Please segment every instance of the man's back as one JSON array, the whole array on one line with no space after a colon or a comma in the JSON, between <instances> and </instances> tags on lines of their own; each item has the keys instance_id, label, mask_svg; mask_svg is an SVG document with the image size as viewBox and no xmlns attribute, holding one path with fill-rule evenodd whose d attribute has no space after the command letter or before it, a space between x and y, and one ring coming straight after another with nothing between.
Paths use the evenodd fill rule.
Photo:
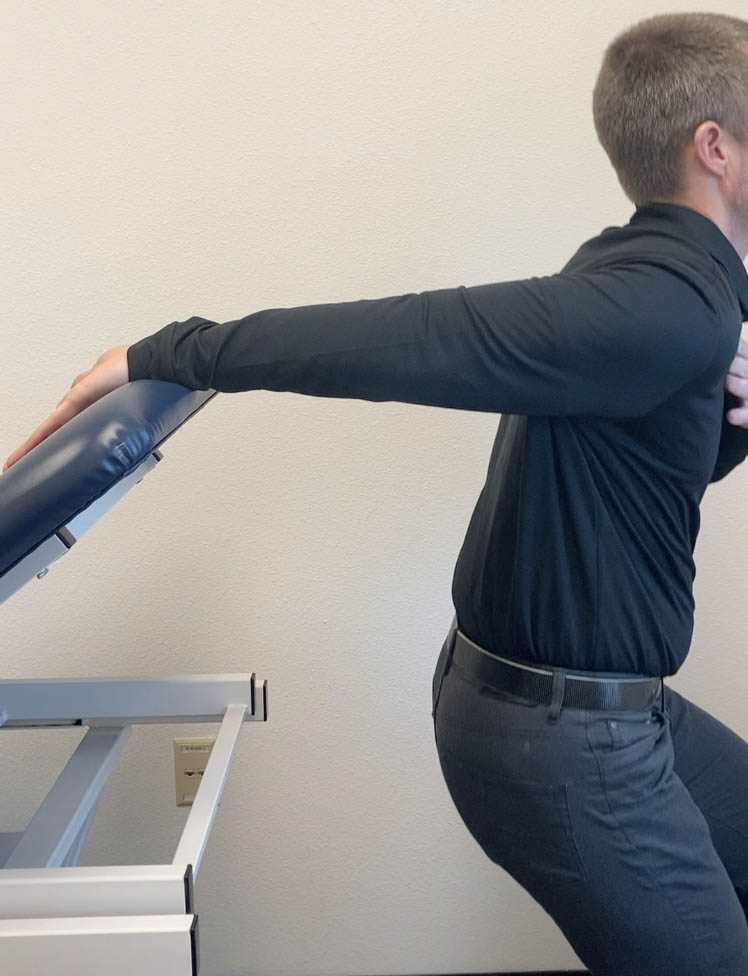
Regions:
<instances>
[{"instance_id":1,"label":"man's back","mask_svg":"<svg viewBox=\"0 0 748 976\"><path fill-rule=\"evenodd\" d=\"M462 631L490 652L527 663L579 669L656 675L676 673L688 652L693 626L693 552L700 523L699 503L709 482L722 476L748 453L748 431L726 424L723 381L738 342L743 315L748 315L748 276L733 247L712 222L691 209L660 203L639 208L627 227L610 228L582 246L562 270L582 274L635 262L677 273L693 290L694 306L700 301L714 313L704 317L704 371L642 416L502 416L484 488L472 517L453 580L453 599ZM661 329L664 343L682 312L674 306L650 325Z\"/></svg>"}]
</instances>

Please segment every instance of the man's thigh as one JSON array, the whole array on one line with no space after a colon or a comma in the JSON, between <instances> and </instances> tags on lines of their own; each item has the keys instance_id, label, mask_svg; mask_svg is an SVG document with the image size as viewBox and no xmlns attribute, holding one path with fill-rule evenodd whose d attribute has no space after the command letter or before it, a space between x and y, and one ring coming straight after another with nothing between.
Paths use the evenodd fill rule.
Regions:
<instances>
[{"instance_id":1,"label":"man's thigh","mask_svg":"<svg viewBox=\"0 0 748 976\"><path fill-rule=\"evenodd\" d=\"M674 770L686 787L707 821L714 846L728 873L748 919L748 743L723 723L672 689L665 685L665 709L670 719L674 753Z\"/></svg>"},{"instance_id":2,"label":"man's thigh","mask_svg":"<svg viewBox=\"0 0 748 976\"><path fill-rule=\"evenodd\" d=\"M705 817L675 770L671 720L657 707L628 712L564 710L555 726L547 722L548 707L530 702L519 703L473 682L455 665L446 670L438 665L432 683L435 701L435 738L444 779L462 821L490 859L504 868L551 915L590 972L604 976L744 976L748 973L748 931L745 914L729 874L713 844ZM440 663L448 657L450 639L443 645Z\"/></svg>"}]
</instances>

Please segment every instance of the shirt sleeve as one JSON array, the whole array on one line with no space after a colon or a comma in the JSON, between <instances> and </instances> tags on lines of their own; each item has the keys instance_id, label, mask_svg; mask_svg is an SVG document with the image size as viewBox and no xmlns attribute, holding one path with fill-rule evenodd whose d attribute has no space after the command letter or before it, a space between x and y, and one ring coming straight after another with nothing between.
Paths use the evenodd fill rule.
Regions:
<instances>
[{"instance_id":1,"label":"shirt sleeve","mask_svg":"<svg viewBox=\"0 0 748 976\"><path fill-rule=\"evenodd\" d=\"M403 402L469 410L530 415L634 417L646 414L709 368L717 348L718 330L712 292L694 275L643 260L586 273L568 272L522 280L435 290L376 299L262 310L222 325L200 317L170 324L128 348L129 379L154 378L179 383L188 388L234 392L258 389L295 392L317 396Z\"/></svg>"},{"instance_id":2,"label":"shirt sleeve","mask_svg":"<svg viewBox=\"0 0 748 976\"><path fill-rule=\"evenodd\" d=\"M720 481L748 456L748 430L730 423L726 415L727 411L740 405L740 399L725 389L724 394L724 406L720 439L718 453L710 483Z\"/></svg>"}]
</instances>

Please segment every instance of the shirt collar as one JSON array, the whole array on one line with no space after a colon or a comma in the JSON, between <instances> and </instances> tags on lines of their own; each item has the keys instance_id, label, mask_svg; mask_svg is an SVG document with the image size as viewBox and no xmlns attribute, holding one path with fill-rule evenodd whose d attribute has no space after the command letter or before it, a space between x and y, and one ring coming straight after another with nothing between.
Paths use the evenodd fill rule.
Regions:
<instances>
[{"instance_id":1,"label":"shirt collar","mask_svg":"<svg viewBox=\"0 0 748 976\"><path fill-rule=\"evenodd\" d=\"M744 321L748 320L748 271L735 248L716 223L696 210L682 205L659 202L654 202L638 206L629 223L636 224L649 219L664 219L677 227L682 234L695 241L708 251L713 258L723 267L737 295Z\"/></svg>"}]
</instances>

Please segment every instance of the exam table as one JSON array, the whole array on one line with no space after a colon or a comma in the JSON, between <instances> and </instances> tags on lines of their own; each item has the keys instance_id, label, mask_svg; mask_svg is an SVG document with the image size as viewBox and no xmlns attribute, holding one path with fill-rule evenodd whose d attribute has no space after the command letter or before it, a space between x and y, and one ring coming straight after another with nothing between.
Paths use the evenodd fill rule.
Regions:
<instances>
[{"instance_id":1,"label":"exam table","mask_svg":"<svg viewBox=\"0 0 748 976\"><path fill-rule=\"evenodd\" d=\"M5 976L56 974L123 976L198 974L199 966L198 918L194 886L243 722L267 720L267 684L252 673L113 678L109 680L85 678L0 680L0 730L75 726L88 727L84 736L23 833L0 833L0 972ZM0 604L29 581L39 588L53 563L69 552L96 521L160 462L162 444L216 395L216 390L192 391L176 384L154 380L137 380L108 393L45 439L0 476ZM78 867L100 795L136 723L221 723L171 864Z\"/></svg>"}]
</instances>

